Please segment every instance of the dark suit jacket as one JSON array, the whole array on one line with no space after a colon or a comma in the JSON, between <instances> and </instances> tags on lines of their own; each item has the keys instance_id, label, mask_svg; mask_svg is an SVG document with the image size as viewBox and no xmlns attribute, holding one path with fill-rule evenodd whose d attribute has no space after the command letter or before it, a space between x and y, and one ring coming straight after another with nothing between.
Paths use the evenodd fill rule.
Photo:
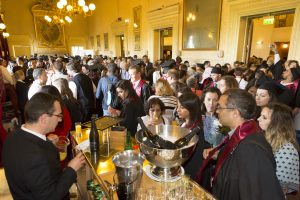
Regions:
<instances>
[{"instance_id":1,"label":"dark suit jacket","mask_svg":"<svg viewBox=\"0 0 300 200\"><path fill-rule=\"evenodd\" d=\"M247 136L244 140L243 139L226 160L220 170L216 178L212 193L217 199L228 200L240 200L244 199L251 200L280 200L284 199L283 191L280 186L279 182L276 175L276 164L271 147L266 140L263 134L259 133ZM221 155L222 151L221 149L219 156Z\"/></svg>"},{"instance_id":2,"label":"dark suit jacket","mask_svg":"<svg viewBox=\"0 0 300 200\"><path fill-rule=\"evenodd\" d=\"M277 81L281 79L282 79L282 74L284 70L284 67L281 61L279 61L275 64L272 64L269 69L272 73L275 81Z\"/></svg>"},{"instance_id":3,"label":"dark suit jacket","mask_svg":"<svg viewBox=\"0 0 300 200\"><path fill-rule=\"evenodd\" d=\"M142 85L140 98L144 106L145 104L146 106L147 101L151 95L151 89L149 85L145 82L143 85Z\"/></svg>"},{"instance_id":4,"label":"dark suit jacket","mask_svg":"<svg viewBox=\"0 0 300 200\"><path fill-rule=\"evenodd\" d=\"M26 103L28 100L28 92L29 88L27 84L25 82L17 81L16 84L16 91L18 99L18 104L19 108L22 113L24 112L24 108Z\"/></svg>"},{"instance_id":5,"label":"dark suit jacket","mask_svg":"<svg viewBox=\"0 0 300 200\"><path fill-rule=\"evenodd\" d=\"M11 193L14 199L31 200L35 199L40 200L59 200L64 198L68 193L69 189L76 179L76 173L72 168L68 167L62 171L60 164L58 152L54 145L50 141L45 141L36 136L21 129L8 136L3 149L3 162L5 173Z\"/></svg>"},{"instance_id":6,"label":"dark suit jacket","mask_svg":"<svg viewBox=\"0 0 300 200\"><path fill-rule=\"evenodd\" d=\"M80 104L81 104L84 114L83 112L84 116L83 121L89 121L93 112L94 112L95 104L95 98L93 90L92 80L86 75L81 73L80 73L74 77L73 80L75 83L77 87L77 99Z\"/></svg>"},{"instance_id":7,"label":"dark suit jacket","mask_svg":"<svg viewBox=\"0 0 300 200\"><path fill-rule=\"evenodd\" d=\"M131 133L132 137L134 137L137 131L138 122L136 118L144 116L144 110L143 105L140 99L132 99L126 98L122 103L122 107L120 117L121 118L123 119L120 123L121 126L125 126L130 133Z\"/></svg>"}]
</instances>

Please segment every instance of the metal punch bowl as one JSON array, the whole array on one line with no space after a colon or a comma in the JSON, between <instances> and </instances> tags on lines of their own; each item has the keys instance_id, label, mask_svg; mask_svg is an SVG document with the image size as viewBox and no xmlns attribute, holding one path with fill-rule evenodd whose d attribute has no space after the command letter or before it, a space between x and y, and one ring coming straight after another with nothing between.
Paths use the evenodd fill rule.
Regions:
<instances>
[{"instance_id":1,"label":"metal punch bowl","mask_svg":"<svg viewBox=\"0 0 300 200\"><path fill-rule=\"evenodd\" d=\"M145 145L142 140L143 136L142 129L136 133L136 139L140 146L140 151L144 154L146 159L153 165L154 165L151 169L151 174L157 179L168 181L169 180L180 175L181 173L181 164L182 164L189 159L195 149L197 143L199 138L196 134L191 140L188 145L181 148L172 150L170 149L159 149L150 147ZM158 125L154 126L148 126L148 128L153 134L157 134L163 138L169 140L173 142L180 138L181 138L190 132L188 129L177 126L167 125Z\"/></svg>"}]
</instances>

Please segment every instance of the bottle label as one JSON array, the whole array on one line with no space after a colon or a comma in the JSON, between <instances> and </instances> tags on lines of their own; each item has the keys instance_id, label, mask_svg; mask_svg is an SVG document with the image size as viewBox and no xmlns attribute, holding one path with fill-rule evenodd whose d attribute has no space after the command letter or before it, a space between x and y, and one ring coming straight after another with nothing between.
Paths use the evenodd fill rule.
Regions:
<instances>
[{"instance_id":1,"label":"bottle label","mask_svg":"<svg viewBox=\"0 0 300 200\"><path fill-rule=\"evenodd\" d=\"M90 145L90 149L91 151L95 151L99 150L99 146L97 142L92 142L91 140Z\"/></svg>"}]
</instances>

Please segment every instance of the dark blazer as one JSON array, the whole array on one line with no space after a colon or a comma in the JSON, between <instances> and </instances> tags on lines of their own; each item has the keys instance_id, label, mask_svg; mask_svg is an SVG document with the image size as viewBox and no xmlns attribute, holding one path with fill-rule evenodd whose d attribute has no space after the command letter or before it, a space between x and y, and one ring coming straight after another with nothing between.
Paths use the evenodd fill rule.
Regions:
<instances>
[{"instance_id":1,"label":"dark blazer","mask_svg":"<svg viewBox=\"0 0 300 200\"><path fill-rule=\"evenodd\" d=\"M26 83L21 81L17 81L16 84L16 92L18 99L18 105L21 112L23 115L25 105L28 100L28 92L29 88L27 84Z\"/></svg>"},{"instance_id":2,"label":"dark blazer","mask_svg":"<svg viewBox=\"0 0 300 200\"><path fill-rule=\"evenodd\" d=\"M86 75L81 73L80 73L74 77L73 80L77 87L77 99L80 104L81 104L84 114L83 121L89 121L93 112L94 112L95 104L95 98L93 90L92 80Z\"/></svg>"},{"instance_id":3,"label":"dark blazer","mask_svg":"<svg viewBox=\"0 0 300 200\"><path fill-rule=\"evenodd\" d=\"M266 140L263 134L258 133L247 136L244 140L242 140L239 144L233 152L232 152L224 163L219 172L214 183L212 193L217 199L228 200L239 200L243 199L252 200L280 200L284 199L283 191L276 176L276 164L271 147ZM219 156L221 155L222 151L221 149Z\"/></svg>"},{"instance_id":4,"label":"dark blazer","mask_svg":"<svg viewBox=\"0 0 300 200\"><path fill-rule=\"evenodd\" d=\"M60 164L58 152L54 145L50 141L45 141L38 137L21 129L20 129L7 137L3 150L3 163L8 184L12 195L14 199L31 200L35 199L40 200L59 200L64 198L68 193L69 189L76 179L76 173L72 168L68 167L62 171Z\"/></svg>"},{"instance_id":5,"label":"dark blazer","mask_svg":"<svg viewBox=\"0 0 300 200\"><path fill-rule=\"evenodd\" d=\"M269 68L269 72L270 70L273 75L275 81L277 81L281 79L282 79L282 74L284 70L284 67L281 61L276 62L278 63L272 64Z\"/></svg>"},{"instance_id":6,"label":"dark blazer","mask_svg":"<svg viewBox=\"0 0 300 200\"><path fill-rule=\"evenodd\" d=\"M122 103L122 107L120 115L120 118L124 119L120 122L120 123L121 126L125 126L130 133L131 133L132 137L134 137L137 131L138 122L136 118L144 116L144 112L143 105L140 99L132 99L126 98Z\"/></svg>"},{"instance_id":7,"label":"dark blazer","mask_svg":"<svg viewBox=\"0 0 300 200\"><path fill-rule=\"evenodd\" d=\"M146 83L145 82L142 86L141 90L141 94L140 98L142 102L143 105L146 105L147 101L151 95L151 90L150 86Z\"/></svg>"}]
</instances>

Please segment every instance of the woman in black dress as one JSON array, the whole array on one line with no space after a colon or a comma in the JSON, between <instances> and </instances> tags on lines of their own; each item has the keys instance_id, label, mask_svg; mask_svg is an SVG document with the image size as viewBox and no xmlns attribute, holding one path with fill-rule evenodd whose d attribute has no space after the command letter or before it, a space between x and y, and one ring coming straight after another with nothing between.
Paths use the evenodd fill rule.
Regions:
<instances>
[{"instance_id":1,"label":"woman in black dress","mask_svg":"<svg viewBox=\"0 0 300 200\"><path fill-rule=\"evenodd\" d=\"M192 130L198 126L201 126L201 131L198 133L199 139L198 143L194 152L190 159L184 164L185 173L189 175L190 175L191 179L195 179L197 175L198 170L201 165L203 160L203 155L202 157L203 151L204 149L209 148L210 144L205 141L204 137L202 120L201 113L201 104L200 100L197 95L191 92L187 92L178 97L178 106L177 110L179 118L183 119L184 123L180 126L188 129Z\"/></svg>"},{"instance_id":2,"label":"woman in black dress","mask_svg":"<svg viewBox=\"0 0 300 200\"><path fill-rule=\"evenodd\" d=\"M122 120L119 124L127 128L127 132L128 130L134 138L136 131L137 133L137 124L138 126L137 118L145 115L142 102L136 93L133 87L131 82L128 80L122 80L117 83L116 87L116 91L118 95L118 99L119 103L117 105L113 105L108 109L111 116L117 116L121 118L122 118Z\"/></svg>"}]
</instances>

